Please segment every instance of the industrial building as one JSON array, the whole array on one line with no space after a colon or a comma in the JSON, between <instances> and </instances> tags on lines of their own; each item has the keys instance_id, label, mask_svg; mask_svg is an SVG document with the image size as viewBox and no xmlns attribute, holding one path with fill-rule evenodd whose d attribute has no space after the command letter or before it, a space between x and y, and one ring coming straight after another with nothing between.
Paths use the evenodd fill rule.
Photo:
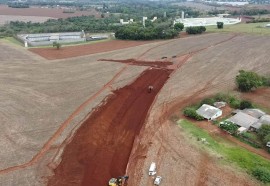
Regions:
<instances>
[{"instance_id":1,"label":"industrial building","mask_svg":"<svg viewBox=\"0 0 270 186\"><path fill-rule=\"evenodd\" d=\"M62 44L66 43L70 43L83 42L95 40L108 39L110 34L91 35L87 34L87 36L83 30L80 32L76 32L56 33L50 33L30 34L21 34L17 35L18 39L20 39L25 45L25 47L32 46L45 46L52 45L55 41Z\"/></svg>"},{"instance_id":2,"label":"industrial building","mask_svg":"<svg viewBox=\"0 0 270 186\"><path fill-rule=\"evenodd\" d=\"M236 24L241 22L241 18L228 18L229 14L218 14L218 15L214 17L198 18L185 18L185 14L182 10L182 14L181 18L177 19L174 20L174 24L177 23L183 23L184 25L184 27L199 26L210 26L217 25L217 22L223 22L224 25L231 25Z\"/></svg>"}]
</instances>

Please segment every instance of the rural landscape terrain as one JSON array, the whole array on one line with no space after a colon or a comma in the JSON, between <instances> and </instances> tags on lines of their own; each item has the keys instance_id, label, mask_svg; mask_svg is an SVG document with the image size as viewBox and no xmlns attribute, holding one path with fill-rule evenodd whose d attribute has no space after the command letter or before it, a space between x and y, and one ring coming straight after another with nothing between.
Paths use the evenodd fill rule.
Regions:
<instances>
[{"instance_id":1,"label":"rural landscape terrain","mask_svg":"<svg viewBox=\"0 0 270 186\"><path fill-rule=\"evenodd\" d=\"M235 35L230 34L206 34L204 35L151 43L103 53L94 54L62 60L46 60L20 47L1 40L1 79L2 91L1 96L3 129L1 136L1 184L8 185L15 185L44 184L49 180L52 185L66 185L93 180L101 185L105 184L110 177L125 174L125 166L128 162L127 172L130 176L129 185L152 185L151 177L147 177L147 170L151 161L156 161L165 178L164 185L199 183L209 185L222 184L226 185L255 184L248 175L233 173L231 169L225 166L218 166L214 158L193 147L184 136L182 130L174 124L170 123L169 116L180 108L201 97L221 91L229 91L234 89L234 77L240 69L253 70L262 74L269 73L269 57L265 49L269 48L268 36ZM119 63L98 59L121 60L131 58L149 62L147 66L142 66L138 63ZM159 61L165 55L172 64L166 66L150 65L154 61ZM87 166L91 159L99 164L94 170L89 170L94 177L89 177L84 162ZM136 121L137 116L132 114L140 110L144 113L142 118L148 116L146 120ZM157 87L154 94L147 94L147 87L150 83ZM123 109L132 109L125 115ZM52 177L53 171L57 166L56 175ZM137 99L138 103L134 104L133 98ZM142 109L151 109L148 113ZM87 134L93 130L95 134ZM170 58L176 54L177 58ZM79 126L83 127L76 131ZM99 162L98 157L102 158ZM98 141L102 139L107 141Z\"/></svg>"},{"instance_id":2,"label":"rural landscape terrain","mask_svg":"<svg viewBox=\"0 0 270 186\"><path fill-rule=\"evenodd\" d=\"M258 131L249 131L243 134L249 135L249 141L243 139L240 134L224 130L220 125L245 104L246 108L257 108L270 115L270 30L265 26L267 18L248 18L254 22L247 24L243 22L236 25L208 26L195 26L192 34L182 23L172 24L172 16L179 16L179 10L169 11L173 6L186 6L182 9L195 17L213 11L221 14L225 10L233 14L238 14L232 11L261 11L251 6L243 10L238 7L218 7L214 9L211 5L188 2L175 2L168 6L163 4L151 5L142 11L149 15L155 15L156 6L168 13L162 13L163 18L157 21L139 21L122 26L114 22L121 17L130 18L128 13L141 8L145 4L133 5L120 4L120 9L115 3L101 3L87 9L83 6L75 7L67 5L77 11L65 14L56 4L46 8L35 6L24 8L13 8L0 4L0 25L2 14L3 20L0 29L0 118L2 128L0 132L0 185L11 186L44 186L103 186L108 185L110 179L129 176L125 183L111 186L153 186L156 176L162 176L161 186L177 186L181 185L196 186L255 186L270 185L270 150L259 136ZM55 42L50 45L35 47L27 45L27 35L25 40L19 40L15 34L41 34L45 29L51 36L43 35L54 41L58 32L78 34L65 36L85 38L84 42L62 44ZM216 101L228 101L222 109L223 114L217 120L200 116L190 117L185 112L187 108L195 108ZM252 73L258 83L247 91L241 91L237 78L243 73ZM113 31L117 30L105 39L92 37L90 42L85 37L94 31L104 34ZM155 161L157 175L149 176L149 167ZM135 20L140 16L139 11L132 14ZM115 17L118 11L122 13L119 17ZM29 17L32 22L26 22ZM6 23L9 18L11 23Z\"/></svg>"}]
</instances>

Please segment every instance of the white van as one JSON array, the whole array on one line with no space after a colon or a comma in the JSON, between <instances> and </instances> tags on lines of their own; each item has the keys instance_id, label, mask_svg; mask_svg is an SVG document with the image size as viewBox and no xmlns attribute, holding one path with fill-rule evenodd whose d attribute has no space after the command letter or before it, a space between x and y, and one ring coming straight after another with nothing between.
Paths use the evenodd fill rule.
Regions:
<instances>
[{"instance_id":1,"label":"white van","mask_svg":"<svg viewBox=\"0 0 270 186\"><path fill-rule=\"evenodd\" d=\"M149 169L149 175L155 175L156 173L156 164L153 162L152 162Z\"/></svg>"}]
</instances>

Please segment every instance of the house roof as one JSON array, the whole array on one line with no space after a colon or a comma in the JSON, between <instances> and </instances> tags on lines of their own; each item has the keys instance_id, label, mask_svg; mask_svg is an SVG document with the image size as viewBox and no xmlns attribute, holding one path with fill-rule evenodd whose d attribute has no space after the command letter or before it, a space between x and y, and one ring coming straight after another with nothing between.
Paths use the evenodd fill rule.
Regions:
<instances>
[{"instance_id":1,"label":"house roof","mask_svg":"<svg viewBox=\"0 0 270 186\"><path fill-rule=\"evenodd\" d=\"M230 118L226 120L232 122L241 127L245 127L245 128L249 129L251 125L259 121L260 120L247 114L242 112L238 112L238 113L231 117L232 118Z\"/></svg>"},{"instance_id":2,"label":"house roof","mask_svg":"<svg viewBox=\"0 0 270 186\"><path fill-rule=\"evenodd\" d=\"M261 117L266 114L266 113L262 111L259 109L245 109L241 111L252 116L259 119Z\"/></svg>"},{"instance_id":3,"label":"house roof","mask_svg":"<svg viewBox=\"0 0 270 186\"><path fill-rule=\"evenodd\" d=\"M210 105L204 104L197 110L196 109L197 114L201 115L202 116L207 119L210 119L211 118L220 111L221 111L221 110L217 108Z\"/></svg>"},{"instance_id":4,"label":"house roof","mask_svg":"<svg viewBox=\"0 0 270 186\"><path fill-rule=\"evenodd\" d=\"M214 105L215 107L220 108L221 108L226 106L226 102L215 102Z\"/></svg>"},{"instance_id":5,"label":"house roof","mask_svg":"<svg viewBox=\"0 0 270 186\"><path fill-rule=\"evenodd\" d=\"M264 115L259 119L260 120L255 123L251 125L253 126L251 127L258 129L260 128L262 124L266 124L270 125L270 115Z\"/></svg>"}]
</instances>

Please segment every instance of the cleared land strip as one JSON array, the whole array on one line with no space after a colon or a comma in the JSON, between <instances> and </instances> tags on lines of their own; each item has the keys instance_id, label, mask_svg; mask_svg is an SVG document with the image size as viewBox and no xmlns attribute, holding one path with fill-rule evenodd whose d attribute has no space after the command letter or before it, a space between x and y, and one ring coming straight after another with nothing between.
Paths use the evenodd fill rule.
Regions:
<instances>
[{"instance_id":1,"label":"cleared land strip","mask_svg":"<svg viewBox=\"0 0 270 186\"><path fill-rule=\"evenodd\" d=\"M63 131L69 124L78 113L82 110L98 96L103 91L111 85L121 74L126 69L128 65L126 65L103 87L97 92L82 104L76 109L58 129L54 135L47 141L43 147L29 162L19 165L15 166L0 170L0 174L4 174L9 172L14 171L28 167L32 165L42 158L47 151L48 151L55 140L60 136Z\"/></svg>"},{"instance_id":2,"label":"cleared land strip","mask_svg":"<svg viewBox=\"0 0 270 186\"><path fill-rule=\"evenodd\" d=\"M72 141L67 146L64 151L61 162L55 171L55 176L49 181L49 185L66 185L71 182L74 183L87 186L91 183L94 183L99 186L106 185L108 181L111 177L117 177L125 174L126 167L133 144L135 136L139 134L140 130L143 125L149 109L156 96L167 80L172 70L162 69L156 69L152 68L143 72L141 76L137 79L133 83L113 92L114 94L107 99L105 104L96 109L77 131ZM150 94L148 91L148 85L153 85L154 89Z\"/></svg>"}]
</instances>

